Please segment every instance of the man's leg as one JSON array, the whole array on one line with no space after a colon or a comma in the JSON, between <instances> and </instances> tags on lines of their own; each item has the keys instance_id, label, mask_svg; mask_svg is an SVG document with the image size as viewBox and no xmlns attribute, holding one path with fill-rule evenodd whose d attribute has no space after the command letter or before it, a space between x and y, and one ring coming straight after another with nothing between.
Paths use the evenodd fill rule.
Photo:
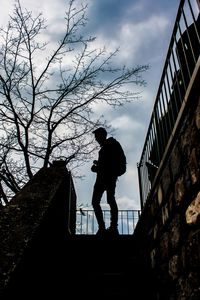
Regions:
<instances>
[{"instance_id":1,"label":"man's leg","mask_svg":"<svg viewBox=\"0 0 200 300\"><path fill-rule=\"evenodd\" d=\"M102 184L97 180L94 186L92 200L92 204L97 221L98 225L100 230L105 230L105 224L103 216L103 213L100 204L101 200L104 190L104 188Z\"/></svg>"},{"instance_id":2,"label":"man's leg","mask_svg":"<svg viewBox=\"0 0 200 300\"><path fill-rule=\"evenodd\" d=\"M118 225L118 207L116 202L115 195L116 182L117 178L111 178L113 179L109 180L107 187L107 203L110 205L111 221L110 227L116 229L117 229Z\"/></svg>"}]
</instances>

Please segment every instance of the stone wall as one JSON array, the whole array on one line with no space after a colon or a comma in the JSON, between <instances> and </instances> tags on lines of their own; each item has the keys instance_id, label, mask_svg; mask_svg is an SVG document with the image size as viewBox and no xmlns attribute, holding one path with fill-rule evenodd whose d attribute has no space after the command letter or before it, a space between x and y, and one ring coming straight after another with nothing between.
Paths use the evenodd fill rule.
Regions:
<instances>
[{"instance_id":1,"label":"stone wall","mask_svg":"<svg viewBox=\"0 0 200 300\"><path fill-rule=\"evenodd\" d=\"M184 111L174 136L172 145L169 149L168 154L149 197L142 212L141 217L138 223L134 234L140 255L140 259L145 260L151 270L152 278L152 287L155 291L155 299L164 300L200 300L200 171L200 119L199 72L198 75L185 104Z\"/></svg>"},{"instance_id":2,"label":"stone wall","mask_svg":"<svg viewBox=\"0 0 200 300\"><path fill-rule=\"evenodd\" d=\"M62 250L62 245L67 236L75 233L76 219L76 196L71 176L66 167L62 162L55 162L52 167L46 168L42 168L33 178L11 201L0 213L0 299L5 293L12 291L14 295L17 288L21 291L25 290L23 285L30 284L31 280L49 272L47 270L53 269L53 261L55 261L55 256L58 257Z\"/></svg>"}]
</instances>

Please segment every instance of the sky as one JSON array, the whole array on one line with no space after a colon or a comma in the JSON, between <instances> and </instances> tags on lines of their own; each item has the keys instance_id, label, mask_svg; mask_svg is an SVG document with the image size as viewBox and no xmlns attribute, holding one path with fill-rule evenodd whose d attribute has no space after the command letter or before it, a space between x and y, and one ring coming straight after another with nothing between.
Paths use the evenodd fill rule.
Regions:
<instances>
[{"instance_id":1,"label":"sky","mask_svg":"<svg viewBox=\"0 0 200 300\"><path fill-rule=\"evenodd\" d=\"M141 97L130 103L116 109L104 105L98 106L95 112L96 116L103 114L107 122L114 130L113 137L117 139L123 147L127 158L127 172L118 179L116 191L116 197L119 209L140 209L140 202L138 178L137 164L140 160L141 155L148 127L162 72L179 4L179 0L170 0L166 1L156 0L83 0L82 3L88 3L87 15L88 17L88 23L86 29L91 35L96 37L95 43L97 48L105 46L107 50L113 51L119 47L119 52L117 58L117 62L128 67L140 65L149 65L149 70L142 74L146 82L144 87L133 86L133 90L140 93ZM55 39L59 26L65 15L64 13L68 0L20 0L22 7L37 14L41 11L51 27L49 39ZM84 175L83 179L74 179L74 183L77 196L77 205L90 208L93 188L96 175L90 171L92 161L81 167L80 174ZM9 15L13 10L14 1L10 0L1 0L1 14L0 27L6 25ZM102 207L106 207L106 198L104 194L102 201ZM94 152L94 159L98 158L98 152Z\"/></svg>"}]
</instances>

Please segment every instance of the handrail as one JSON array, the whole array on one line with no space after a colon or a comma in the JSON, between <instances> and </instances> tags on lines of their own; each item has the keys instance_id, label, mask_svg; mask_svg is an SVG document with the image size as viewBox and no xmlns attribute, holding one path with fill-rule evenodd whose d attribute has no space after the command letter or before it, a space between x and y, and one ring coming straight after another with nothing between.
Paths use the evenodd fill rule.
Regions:
<instances>
[{"instance_id":1,"label":"handrail","mask_svg":"<svg viewBox=\"0 0 200 300\"><path fill-rule=\"evenodd\" d=\"M137 164L138 170L141 209L143 209L145 203L152 188L158 170L164 156L165 150L168 148L173 130L176 126L181 108L184 103L184 98L200 54L200 22L198 1L194 0L181 0L179 7L166 58L163 71L151 117L141 157L139 163Z\"/></svg>"},{"instance_id":2,"label":"handrail","mask_svg":"<svg viewBox=\"0 0 200 300\"><path fill-rule=\"evenodd\" d=\"M95 215L93 210L88 210L79 208L77 211L76 218L76 234L81 234L92 235L96 233L98 229L98 225L97 224ZM136 225L139 219L140 215L140 210L118 210L118 229L120 234L124 235L128 235L133 234ZM103 213L106 226L107 227L109 227L110 219L110 210L103 209Z\"/></svg>"}]
</instances>

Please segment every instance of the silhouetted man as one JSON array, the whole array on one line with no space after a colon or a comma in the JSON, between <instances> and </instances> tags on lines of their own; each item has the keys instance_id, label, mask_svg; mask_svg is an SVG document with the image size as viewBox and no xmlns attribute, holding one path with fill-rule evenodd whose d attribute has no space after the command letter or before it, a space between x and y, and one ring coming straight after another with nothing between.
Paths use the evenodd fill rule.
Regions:
<instances>
[{"instance_id":1,"label":"silhouetted man","mask_svg":"<svg viewBox=\"0 0 200 300\"><path fill-rule=\"evenodd\" d=\"M115 139L113 137L107 138L107 132L103 126L93 131L96 141L100 144L101 148L99 151L99 155L98 160L93 161L93 165L91 168L92 172L97 172L96 181L94 185L92 200L92 204L98 224L99 228L96 234L99 235L104 235L105 233L118 234L118 208L115 197L115 190L116 186L117 178L125 172L126 166L123 166L124 170L120 174L118 168L120 161L122 161L121 157L123 157L125 162L125 156L122 148L119 142ZM100 204L102 196L105 190L107 194L107 202L110 207L111 218L110 227L106 230L104 221L103 214Z\"/></svg>"}]
</instances>

